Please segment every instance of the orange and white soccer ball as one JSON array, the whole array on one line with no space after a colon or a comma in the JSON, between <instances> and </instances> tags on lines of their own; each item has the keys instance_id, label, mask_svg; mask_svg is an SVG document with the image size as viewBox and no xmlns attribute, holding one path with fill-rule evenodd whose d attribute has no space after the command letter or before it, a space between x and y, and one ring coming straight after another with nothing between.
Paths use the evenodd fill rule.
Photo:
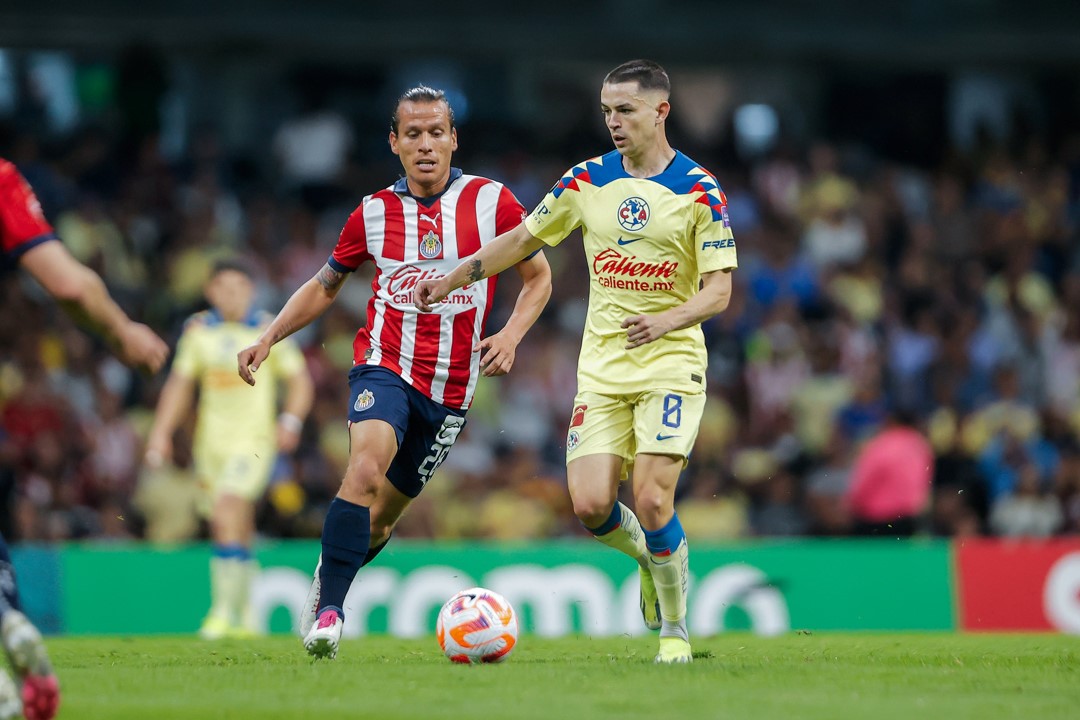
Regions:
<instances>
[{"instance_id":1,"label":"orange and white soccer ball","mask_svg":"<svg viewBox=\"0 0 1080 720\"><path fill-rule=\"evenodd\" d=\"M464 664L501 662L507 658L517 644L518 626L516 615L508 601L496 592L483 588L476 587L459 592L447 601L440 611L437 621L436 634L439 646L451 661Z\"/></svg>"}]
</instances>

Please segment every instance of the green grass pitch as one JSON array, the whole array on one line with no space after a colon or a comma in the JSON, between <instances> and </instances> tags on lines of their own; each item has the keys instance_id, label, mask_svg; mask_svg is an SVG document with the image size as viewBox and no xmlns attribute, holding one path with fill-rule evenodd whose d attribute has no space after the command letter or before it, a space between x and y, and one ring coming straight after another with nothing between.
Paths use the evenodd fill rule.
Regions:
<instances>
[{"instance_id":1,"label":"green grass pitch","mask_svg":"<svg viewBox=\"0 0 1080 720\"><path fill-rule=\"evenodd\" d=\"M410 641L379 637L344 641L336 661L310 661L296 638L280 637L210 643L187 637L108 637L52 638L48 643L63 686L60 720L259 720L363 718L386 719L511 718L549 720L740 718L857 718L923 720L934 718L988 720L1023 718L1080 718L1080 638L1045 635L867 634L797 633L770 639L735 633L695 641L695 663L684 666L654 666L655 638L523 638L507 663L490 666L457 666L444 659L432 638Z\"/></svg>"}]
</instances>

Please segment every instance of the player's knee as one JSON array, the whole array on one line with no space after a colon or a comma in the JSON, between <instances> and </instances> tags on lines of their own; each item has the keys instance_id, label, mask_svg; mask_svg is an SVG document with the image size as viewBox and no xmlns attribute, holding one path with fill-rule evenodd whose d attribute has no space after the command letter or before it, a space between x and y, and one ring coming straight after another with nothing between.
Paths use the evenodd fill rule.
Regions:
<instances>
[{"instance_id":1,"label":"player's knee","mask_svg":"<svg viewBox=\"0 0 1080 720\"><path fill-rule=\"evenodd\" d=\"M592 528L601 526L608 518L611 512L612 503L610 499L593 496L581 496L573 498L574 513L585 527Z\"/></svg>"},{"instance_id":2,"label":"player's knee","mask_svg":"<svg viewBox=\"0 0 1080 720\"><path fill-rule=\"evenodd\" d=\"M669 519L673 511L673 498L660 488L654 487L640 489L635 495L635 509L639 518L647 526L653 526L665 518Z\"/></svg>"},{"instance_id":3,"label":"player's knee","mask_svg":"<svg viewBox=\"0 0 1080 720\"><path fill-rule=\"evenodd\" d=\"M351 459L342 482L342 496L357 498L360 504L370 506L376 495L380 484L385 478L378 463L372 459L360 456Z\"/></svg>"}]
</instances>

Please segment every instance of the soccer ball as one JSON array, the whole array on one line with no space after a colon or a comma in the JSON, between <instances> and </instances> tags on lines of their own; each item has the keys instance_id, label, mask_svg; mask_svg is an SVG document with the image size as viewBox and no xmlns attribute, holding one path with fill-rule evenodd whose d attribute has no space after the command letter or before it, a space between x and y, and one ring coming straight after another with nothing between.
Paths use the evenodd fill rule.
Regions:
<instances>
[{"instance_id":1,"label":"soccer ball","mask_svg":"<svg viewBox=\"0 0 1080 720\"><path fill-rule=\"evenodd\" d=\"M476 587L459 592L447 601L440 611L437 620L436 635L439 646L451 661L464 664L501 662L508 657L517 644L518 626L515 612L507 600L497 593L487 589Z\"/></svg>"}]
</instances>

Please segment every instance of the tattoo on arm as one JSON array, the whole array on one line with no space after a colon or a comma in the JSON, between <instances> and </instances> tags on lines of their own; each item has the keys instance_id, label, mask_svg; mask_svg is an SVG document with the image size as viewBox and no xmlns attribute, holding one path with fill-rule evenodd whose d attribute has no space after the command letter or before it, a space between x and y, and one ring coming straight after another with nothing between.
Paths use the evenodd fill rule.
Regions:
<instances>
[{"instance_id":1,"label":"tattoo on arm","mask_svg":"<svg viewBox=\"0 0 1080 720\"><path fill-rule=\"evenodd\" d=\"M472 283L483 279L484 273L480 259L474 259L469 262L468 269L468 278Z\"/></svg>"},{"instance_id":2,"label":"tattoo on arm","mask_svg":"<svg viewBox=\"0 0 1080 720\"><path fill-rule=\"evenodd\" d=\"M329 291L333 291L339 288L345 279L345 274L335 270L327 264L322 267L317 276L318 280L325 289Z\"/></svg>"},{"instance_id":3,"label":"tattoo on arm","mask_svg":"<svg viewBox=\"0 0 1080 720\"><path fill-rule=\"evenodd\" d=\"M292 324L282 323L273 334L271 344L275 344L284 338L289 336L293 331Z\"/></svg>"}]
</instances>

